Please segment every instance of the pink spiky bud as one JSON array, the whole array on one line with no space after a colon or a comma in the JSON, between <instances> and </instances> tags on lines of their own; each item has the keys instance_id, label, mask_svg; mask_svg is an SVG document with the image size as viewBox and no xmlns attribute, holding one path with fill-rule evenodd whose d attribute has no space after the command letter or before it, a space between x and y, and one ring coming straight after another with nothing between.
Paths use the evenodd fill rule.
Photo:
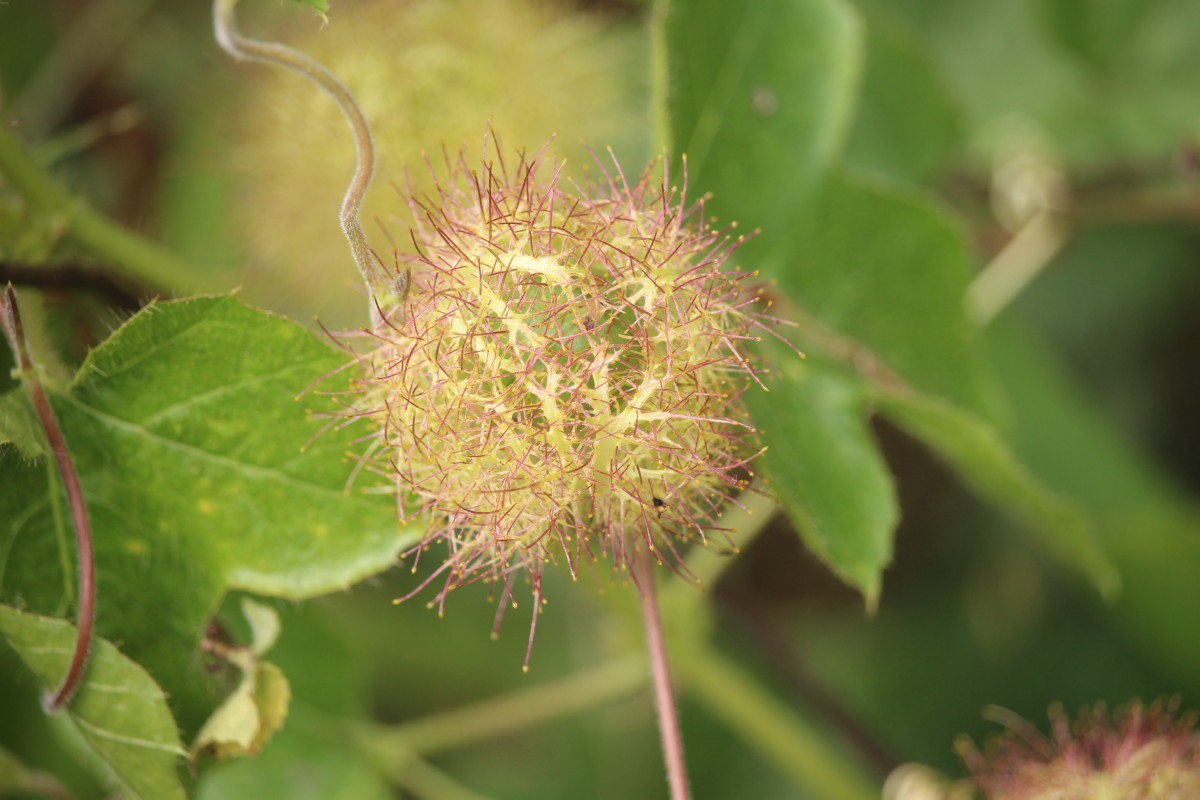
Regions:
<instances>
[{"instance_id":1,"label":"pink spiky bud","mask_svg":"<svg viewBox=\"0 0 1200 800\"><path fill-rule=\"evenodd\" d=\"M645 548L658 559L679 567L678 541L707 541L720 508L745 486L746 463L757 454L756 434L740 398L757 377L744 347L762 321L757 294L728 260L740 241L706 224L702 202L688 207L683 195L648 169L631 186L617 166L601 186L564 188L560 174L523 155L511 169L485 148L483 163L476 171L460 156L431 200L414 203L416 256L408 257L412 286L401 308L384 309L386 320L374 333L381 345L363 359L368 371L353 413L374 420L379 439L373 466L393 476L401 498L412 498L431 522L422 545L438 539L450 549L446 561L423 585L441 579L440 605L453 587L481 578L502 586L502 610L518 575L527 573L539 606L543 564L563 558L574 576L583 560L605 556L625 570L634 548Z\"/></svg>"},{"instance_id":2,"label":"pink spiky bud","mask_svg":"<svg viewBox=\"0 0 1200 800\"><path fill-rule=\"evenodd\" d=\"M1051 709L1052 739L1041 734L1032 724L1008 712L993 711L1008 731L990 740L981 753L969 740L959 741L958 750L972 774L974 784L991 800L1144 800L1188 800L1200 797L1200 735L1195 714L1177 716L1178 701L1159 702L1147 707L1135 701L1110 716L1102 703L1082 711L1074 724L1058 706Z\"/></svg>"}]
</instances>

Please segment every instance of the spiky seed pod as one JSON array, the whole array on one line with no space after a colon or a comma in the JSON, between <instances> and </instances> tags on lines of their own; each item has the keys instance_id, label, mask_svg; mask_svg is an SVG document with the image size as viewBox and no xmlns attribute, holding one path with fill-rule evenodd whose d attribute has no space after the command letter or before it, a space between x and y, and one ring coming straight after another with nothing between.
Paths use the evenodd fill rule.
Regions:
<instances>
[{"instance_id":1,"label":"spiky seed pod","mask_svg":"<svg viewBox=\"0 0 1200 800\"><path fill-rule=\"evenodd\" d=\"M1050 710L1053 739L1041 735L1032 724L1014 715L1005 715L1006 733L989 741L982 753L970 741L959 741L958 749L976 784L988 800L1189 800L1200 797L1200 737L1196 714L1177 716L1177 700L1170 703L1157 702L1148 708L1135 701L1110 716L1102 703L1081 712L1074 725L1058 706Z\"/></svg>"},{"instance_id":2,"label":"spiky seed pod","mask_svg":"<svg viewBox=\"0 0 1200 800\"><path fill-rule=\"evenodd\" d=\"M432 520L425 539L445 541L450 554L428 582L441 578L440 602L454 586L480 579L499 582L506 600L519 574L526 572L539 599L543 564L563 558L574 575L581 561L607 555L620 568L627 566L634 548L646 547L660 560L680 563L675 541L707 540L723 505L744 487L747 462L758 453L755 431L740 400L757 376L743 349L763 319L747 275L728 263L739 241L705 223L702 202L688 208L684 196L648 170L631 186L618 169L600 186L567 189L557 171L549 176L537 157L512 165L486 159L473 171L461 157L432 199L414 205L416 256L409 258L413 284L402 309L390 309L376 349L364 358L368 373L353 414L369 417L379 431L374 468L394 476L400 496L417 497L420 511Z\"/></svg>"}]
</instances>

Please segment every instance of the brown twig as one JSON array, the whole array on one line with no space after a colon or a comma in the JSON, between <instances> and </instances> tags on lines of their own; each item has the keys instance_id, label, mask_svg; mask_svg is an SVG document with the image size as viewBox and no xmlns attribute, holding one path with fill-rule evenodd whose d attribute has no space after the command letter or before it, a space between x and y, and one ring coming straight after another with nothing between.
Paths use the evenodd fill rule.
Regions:
<instances>
[{"instance_id":1,"label":"brown twig","mask_svg":"<svg viewBox=\"0 0 1200 800\"><path fill-rule=\"evenodd\" d=\"M144 290L140 293L120 283L101 270L74 263L45 264L0 260L0 283L44 289L91 293L99 296L111 307L126 311L137 311L144 303L141 294L152 296L160 293L150 290Z\"/></svg>"},{"instance_id":2,"label":"brown twig","mask_svg":"<svg viewBox=\"0 0 1200 800\"><path fill-rule=\"evenodd\" d=\"M79 600L76 639L69 667L56 691L43 693L42 705L49 712L59 710L68 703L79 685L87 666L95 617L95 570L91 528L83 493L70 453L68 444L34 368L25 337L17 300L12 285L7 284L0 310L0 319L22 378L56 461L67 497L75 530L78 559Z\"/></svg>"}]
</instances>

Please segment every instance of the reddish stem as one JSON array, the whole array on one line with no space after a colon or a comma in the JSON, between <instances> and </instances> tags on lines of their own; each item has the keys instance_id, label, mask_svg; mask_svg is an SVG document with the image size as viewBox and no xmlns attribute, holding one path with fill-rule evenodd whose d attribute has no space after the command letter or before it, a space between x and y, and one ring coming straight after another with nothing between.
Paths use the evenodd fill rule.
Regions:
<instances>
[{"instance_id":1,"label":"reddish stem","mask_svg":"<svg viewBox=\"0 0 1200 800\"><path fill-rule=\"evenodd\" d=\"M648 650L652 669L659 728L670 791L671 800L690 800L691 796L684 754L683 743L671 681L663 631L655 587L654 565L649 549L642 544L634 548L631 563L633 579L641 598L641 605Z\"/></svg>"},{"instance_id":2,"label":"reddish stem","mask_svg":"<svg viewBox=\"0 0 1200 800\"><path fill-rule=\"evenodd\" d=\"M95 618L95 572L91 528L82 489L70 455L68 444L42 386L36 375L28 349L15 293L10 283L5 290L0 318L21 374L61 475L75 530L79 573L79 594L77 629L74 649L68 669L56 691L43 693L42 705L49 712L59 710L67 704L80 684L87 665Z\"/></svg>"}]
</instances>

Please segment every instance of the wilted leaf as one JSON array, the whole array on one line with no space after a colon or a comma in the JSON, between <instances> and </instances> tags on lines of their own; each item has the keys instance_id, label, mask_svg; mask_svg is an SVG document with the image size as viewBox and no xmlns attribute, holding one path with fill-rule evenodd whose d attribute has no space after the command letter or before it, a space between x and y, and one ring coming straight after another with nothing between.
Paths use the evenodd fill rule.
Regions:
<instances>
[{"instance_id":1,"label":"wilted leaf","mask_svg":"<svg viewBox=\"0 0 1200 800\"><path fill-rule=\"evenodd\" d=\"M103 639L95 639L92 645L89 667L80 688L65 711L88 746L111 769L130 797L152 800L169 800L186 796L175 769L185 753L164 694L147 672ZM44 687L56 687L67 669L73 650L76 629L64 621L22 612L0 604L0 632Z\"/></svg>"},{"instance_id":2,"label":"wilted leaf","mask_svg":"<svg viewBox=\"0 0 1200 800\"><path fill-rule=\"evenodd\" d=\"M280 623L278 613L270 607L248 598L242 598L242 611L251 629L251 642L250 651L257 656L262 656L273 647L278 638L280 631Z\"/></svg>"},{"instance_id":3,"label":"wilted leaf","mask_svg":"<svg viewBox=\"0 0 1200 800\"><path fill-rule=\"evenodd\" d=\"M271 738L282 726L287 715L291 694L289 681L276 665L259 660L274 644L280 633L279 617L273 608L243 597L242 609L251 630L250 646L226 646L225 651L216 653L243 672L242 680L234 691L209 718L199 732L191 750L193 759L201 753L209 752L218 760L258 754Z\"/></svg>"},{"instance_id":4,"label":"wilted leaf","mask_svg":"<svg viewBox=\"0 0 1200 800\"><path fill-rule=\"evenodd\" d=\"M286 677L276 665L251 659L239 685L213 714L201 729L192 748L192 757L208 751L218 760L257 755L276 732L282 728L287 714L291 696L290 686Z\"/></svg>"}]
</instances>

